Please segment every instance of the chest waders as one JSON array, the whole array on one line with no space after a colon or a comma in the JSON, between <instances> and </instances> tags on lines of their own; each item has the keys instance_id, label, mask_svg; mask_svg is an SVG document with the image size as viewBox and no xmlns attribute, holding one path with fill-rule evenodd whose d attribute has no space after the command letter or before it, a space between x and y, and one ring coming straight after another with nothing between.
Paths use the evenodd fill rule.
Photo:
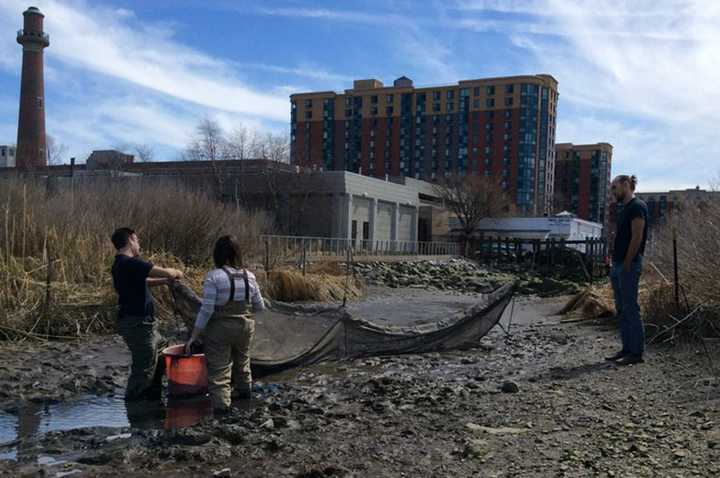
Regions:
<instances>
[{"instance_id":1,"label":"chest waders","mask_svg":"<svg viewBox=\"0 0 720 478\"><path fill-rule=\"evenodd\" d=\"M209 392L215 408L222 409L230 406L232 393L232 383L239 397L249 398L252 382L250 366L250 350L255 332L255 324L250 301L250 287L247 270L243 270L241 275L222 268L230 282L230 295L227 304L220 306L216 306L213 314L208 323L205 342L205 351L208 367ZM235 301L235 279L240 277L244 280L245 296L243 302Z\"/></svg>"}]
</instances>

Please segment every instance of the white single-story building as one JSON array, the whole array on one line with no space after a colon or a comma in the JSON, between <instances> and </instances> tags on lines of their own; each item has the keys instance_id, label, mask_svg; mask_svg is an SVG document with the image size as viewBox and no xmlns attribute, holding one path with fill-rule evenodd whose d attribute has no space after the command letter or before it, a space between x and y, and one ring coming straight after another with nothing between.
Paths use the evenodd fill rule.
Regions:
<instances>
[{"instance_id":1,"label":"white single-story building","mask_svg":"<svg viewBox=\"0 0 720 478\"><path fill-rule=\"evenodd\" d=\"M481 220L474 235L478 237L501 239L537 240L544 241L548 240L583 241L589 239L602 239L603 226L598 223L579 219L572 214L564 212L555 216L545 217L524 217L488 218ZM457 218L450 217L450 229L457 231L459 226ZM584 250L583 245L574 245L573 247L579 250ZM526 243L522 249L530 249L532 244Z\"/></svg>"}]
</instances>

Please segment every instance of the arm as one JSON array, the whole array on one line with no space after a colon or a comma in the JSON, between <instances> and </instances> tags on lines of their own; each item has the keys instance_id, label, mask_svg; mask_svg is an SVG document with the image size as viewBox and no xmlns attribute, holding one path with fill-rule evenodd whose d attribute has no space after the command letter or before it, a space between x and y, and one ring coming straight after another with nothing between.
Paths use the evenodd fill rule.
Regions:
<instances>
[{"instance_id":1,"label":"arm","mask_svg":"<svg viewBox=\"0 0 720 478\"><path fill-rule=\"evenodd\" d=\"M202 304L197 316L195 325L192 332L189 340L186 344L185 350L187 354L191 354L191 346L197 340L204 330L207 324L207 323L214 311L217 294L217 286L210 275L209 273L206 277L203 287L203 293Z\"/></svg>"},{"instance_id":2,"label":"arm","mask_svg":"<svg viewBox=\"0 0 720 478\"><path fill-rule=\"evenodd\" d=\"M171 279L165 278L149 278L145 280L147 281L146 282L149 287L153 287L163 285L169 284L171 281Z\"/></svg>"},{"instance_id":3,"label":"arm","mask_svg":"<svg viewBox=\"0 0 720 478\"><path fill-rule=\"evenodd\" d=\"M253 312L260 312L265 310L265 303L262 296L256 277L250 274L248 278L251 290L251 300Z\"/></svg>"},{"instance_id":4,"label":"arm","mask_svg":"<svg viewBox=\"0 0 720 478\"><path fill-rule=\"evenodd\" d=\"M164 268L153 266L148 275L152 278L178 279L183 278L183 273L177 269L169 268Z\"/></svg>"},{"instance_id":5,"label":"arm","mask_svg":"<svg viewBox=\"0 0 720 478\"><path fill-rule=\"evenodd\" d=\"M631 223L631 240L624 261L624 270L629 272L631 263L639 250L642 242L645 224L645 220L641 217L635 217Z\"/></svg>"}]
</instances>

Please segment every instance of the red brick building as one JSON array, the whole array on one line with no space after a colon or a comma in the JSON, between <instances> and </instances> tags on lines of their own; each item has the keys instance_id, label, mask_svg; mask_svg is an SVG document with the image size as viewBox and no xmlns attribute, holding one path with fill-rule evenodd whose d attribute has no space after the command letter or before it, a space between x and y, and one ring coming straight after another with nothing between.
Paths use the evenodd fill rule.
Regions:
<instances>
[{"instance_id":1,"label":"red brick building","mask_svg":"<svg viewBox=\"0 0 720 478\"><path fill-rule=\"evenodd\" d=\"M553 194L555 121L558 96L557 80L545 74L460 81L454 85L414 88L412 80L402 76L389 88L376 79L355 81L352 89L339 93L328 91L291 95L291 164L333 170L345 170L376 177L405 176L432 181L450 174L493 176L514 199L519 209L526 214L540 214L550 212Z\"/></svg>"},{"instance_id":2,"label":"red brick building","mask_svg":"<svg viewBox=\"0 0 720 478\"><path fill-rule=\"evenodd\" d=\"M581 145L574 145L570 143L560 143L555 145L555 169L554 206L555 212L568 211L583 219L599 223L607 227L609 218L610 190L612 159L612 145L604 143Z\"/></svg>"}]
</instances>

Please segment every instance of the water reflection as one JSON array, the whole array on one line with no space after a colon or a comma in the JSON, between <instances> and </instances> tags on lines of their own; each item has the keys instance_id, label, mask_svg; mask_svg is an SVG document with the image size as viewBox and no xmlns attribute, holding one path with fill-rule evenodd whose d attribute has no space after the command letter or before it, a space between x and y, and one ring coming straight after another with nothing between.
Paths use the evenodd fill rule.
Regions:
<instances>
[{"instance_id":1,"label":"water reflection","mask_svg":"<svg viewBox=\"0 0 720 478\"><path fill-rule=\"evenodd\" d=\"M59 403L42 403L28 402L12 413L0 412L0 459L8 459L42 464L43 458L38 442L41 437L48 432L97 427L149 429L164 429L168 430L194 426L201 422L205 417L212 416L212 407L210 399L206 396L181 399L171 399L166 402L160 401L139 401L127 402L120 398L96 397L92 396L69 402Z\"/></svg>"}]
</instances>

